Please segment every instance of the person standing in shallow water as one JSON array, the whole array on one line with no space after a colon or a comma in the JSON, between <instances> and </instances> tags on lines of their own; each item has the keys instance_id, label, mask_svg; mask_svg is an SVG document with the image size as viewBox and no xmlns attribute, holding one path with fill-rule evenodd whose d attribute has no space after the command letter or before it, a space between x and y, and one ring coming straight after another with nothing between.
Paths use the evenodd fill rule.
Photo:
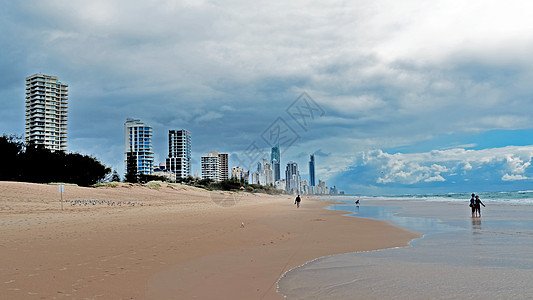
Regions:
<instances>
[{"instance_id":1,"label":"person standing in shallow water","mask_svg":"<svg viewBox=\"0 0 533 300\"><path fill-rule=\"evenodd\" d=\"M297 195L296 200L295 198L295 203L297 206L297 208L299 208L301 200L300 195Z\"/></svg>"},{"instance_id":2,"label":"person standing in shallow water","mask_svg":"<svg viewBox=\"0 0 533 300\"><path fill-rule=\"evenodd\" d=\"M482 204L484 208L485 206L485 204L478 198L480 197L476 195L475 198L475 209L477 213L477 217L481 217L481 211L480 207Z\"/></svg>"},{"instance_id":3,"label":"person standing in shallow water","mask_svg":"<svg viewBox=\"0 0 533 300\"><path fill-rule=\"evenodd\" d=\"M470 200L470 204L472 217L475 217L476 208L475 207L475 195L476 194L472 193L472 196Z\"/></svg>"}]
</instances>

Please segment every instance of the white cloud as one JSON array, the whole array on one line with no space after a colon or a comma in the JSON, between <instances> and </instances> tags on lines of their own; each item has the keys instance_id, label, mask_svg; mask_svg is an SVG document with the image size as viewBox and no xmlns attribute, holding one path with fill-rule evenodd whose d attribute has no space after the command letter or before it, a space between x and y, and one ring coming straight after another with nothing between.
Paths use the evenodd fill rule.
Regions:
<instances>
[{"instance_id":1,"label":"white cloud","mask_svg":"<svg viewBox=\"0 0 533 300\"><path fill-rule=\"evenodd\" d=\"M513 181L524 180L529 179L529 178L522 175L516 175L518 174L511 175L506 173L506 174L503 175L501 179L503 181Z\"/></svg>"},{"instance_id":2,"label":"white cloud","mask_svg":"<svg viewBox=\"0 0 533 300\"><path fill-rule=\"evenodd\" d=\"M438 175L431 177L424 180L426 182L442 182L446 181L442 176Z\"/></svg>"},{"instance_id":3,"label":"white cloud","mask_svg":"<svg viewBox=\"0 0 533 300\"><path fill-rule=\"evenodd\" d=\"M415 184L421 182L445 182L447 176L458 176L457 171L462 170L462 174L471 174L471 176L479 176L475 171L484 168L493 168L492 172L496 174L504 170L509 171L500 178L505 181L529 179L527 176L521 175L526 173L531 165L531 159L533 155L533 146L508 146L508 147L479 150L454 149L446 150L435 150L424 153L411 153L407 154L399 153L391 154L378 150L369 151L362 154L362 160L358 161L358 166L369 166L380 171L375 183L385 184L390 183Z\"/></svg>"}]
</instances>

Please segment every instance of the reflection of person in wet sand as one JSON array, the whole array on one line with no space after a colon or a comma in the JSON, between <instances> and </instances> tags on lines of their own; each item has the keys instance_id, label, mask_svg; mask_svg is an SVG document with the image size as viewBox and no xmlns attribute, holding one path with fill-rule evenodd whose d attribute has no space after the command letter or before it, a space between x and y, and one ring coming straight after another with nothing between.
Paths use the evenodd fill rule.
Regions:
<instances>
[{"instance_id":1,"label":"reflection of person in wet sand","mask_svg":"<svg viewBox=\"0 0 533 300\"><path fill-rule=\"evenodd\" d=\"M481 212L480 205L484 205L482 206L485 207L485 204L478 198L480 197L476 195L475 198L475 210L477 213L477 217L481 217Z\"/></svg>"}]
</instances>

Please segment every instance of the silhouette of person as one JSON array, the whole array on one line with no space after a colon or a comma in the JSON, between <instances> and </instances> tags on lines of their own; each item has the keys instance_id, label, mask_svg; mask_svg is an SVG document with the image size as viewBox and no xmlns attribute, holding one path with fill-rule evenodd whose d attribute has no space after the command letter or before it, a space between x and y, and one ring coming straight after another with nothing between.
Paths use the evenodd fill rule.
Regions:
<instances>
[{"instance_id":1,"label":"silhouette of person","mask_svg":"<svg viewBox=\"0 0 533 300\"><path fill-rule=\"evenodd\" d=\"M471 211L472 217L475 217L475 211L476 213L475 204L475 195L476 194L472 193L472 198L471 196L469 207L471 207Z\"/></svg>"},{"instance_id":2,"label":"silhouette of person","mask_svg":"<svg viewBox=\"0 0 533 300\"><path fill-rule=\"evenodd\" d=\"M295 204L297 205L297 208L299 208L301 200L300 195L298 194L295 200Z\"/></svg>"},{"instance_id":3,"label":"silhouette of person","mask_svg":"<svg viewBox=\"0 0 533 300\"><path fill-rule=\"evenodd\" d=\"M485 204L478 198L480 197L476 195L475 198L475 209L477 213L477 217L481 217L481 212L480 205L484 205L482 206L485 207Z\"/></svg>"}]
</instances>

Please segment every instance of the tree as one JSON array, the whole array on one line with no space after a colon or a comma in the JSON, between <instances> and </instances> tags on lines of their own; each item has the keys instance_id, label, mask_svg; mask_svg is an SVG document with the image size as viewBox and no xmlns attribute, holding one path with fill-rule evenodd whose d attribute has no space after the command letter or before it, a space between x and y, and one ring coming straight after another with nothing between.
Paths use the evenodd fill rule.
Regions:
<instances>
[{"instance_id":1,"label":"tree","mask_svg":"<svg viewBox=\"0 0 533 300\"><path fill-rule=\"evenodd\" d=\"M17 136L13 135L8 136L4 134L5 135L0 136L0 180L17 180L19 174L16 171L18 163L18 156L24 149L24 143L22 137Z\"/></svg>"},{"instance_id":2,"label":"tree","mask_svg":"<svg viewBox=\"0 0 533 300\"><path fill-rule=\"evenodd\" d=\"M24 145L21 138L3 135L0 139L0 180L14 180L28 182L44 183L53 182L63 182L74 183L83 186L89 186L98 182L105 178L111 170L93 157L76 153L71 154L60 151L52 151L46 148L42 145L37 145L30 143Z\"/></svg>"},{"instance_id":3,"label":"tree","mask_svg":"<svg viewBox=\"0 0 533 300\"><path fill-rule=\"evenodd\" d=\"M112 182L120 182L121 179L117 171L115 170L114 169L110 180Z\"/></svg>"}]
</instances>

